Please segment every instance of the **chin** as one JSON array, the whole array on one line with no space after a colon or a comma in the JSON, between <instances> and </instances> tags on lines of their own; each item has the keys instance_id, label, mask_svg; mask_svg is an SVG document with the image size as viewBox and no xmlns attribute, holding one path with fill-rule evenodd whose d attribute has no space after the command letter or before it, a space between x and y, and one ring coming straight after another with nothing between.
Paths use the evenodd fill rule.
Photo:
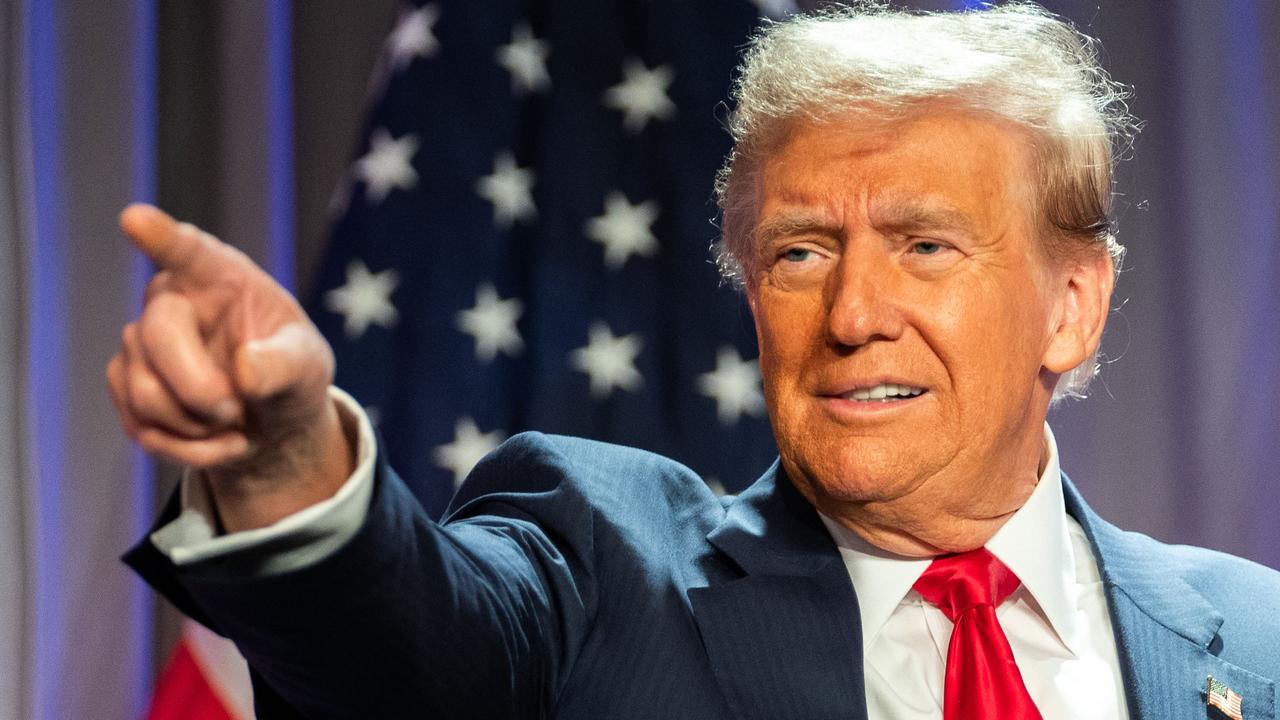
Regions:
<instances>
[{"instance_id":1,"label":"chin","mask_svg":"<svg viewBox=\"0 0 1280 720\"><path fill-rule=\"evenodd\" d=\"M930 463L921 463L922 457L916 450L881 438L856 438L823 447L808 447L790 462L785 455L782 462L797 485L815 502L860 503L889 501L910 493L940 468L930 468Z\"/></svg>"}]
</instances>

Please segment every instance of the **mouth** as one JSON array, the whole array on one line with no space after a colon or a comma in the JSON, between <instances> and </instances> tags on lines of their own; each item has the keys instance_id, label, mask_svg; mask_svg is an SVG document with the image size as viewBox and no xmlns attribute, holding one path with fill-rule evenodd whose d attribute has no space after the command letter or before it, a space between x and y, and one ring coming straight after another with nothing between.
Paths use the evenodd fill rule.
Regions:
<instances>
[{"instance_id":1,"label":"mouth","mask_svg":"<svg viewBox=\"0 0 1280 720\"><path fill-rule=\"evenodd\" d=\"M905 401L921 396L929 391L925 388L897 383L882 382L871 386L862 386L834 396L844 400L860 403L888 403Z\"/></svg>"}]
</instances>

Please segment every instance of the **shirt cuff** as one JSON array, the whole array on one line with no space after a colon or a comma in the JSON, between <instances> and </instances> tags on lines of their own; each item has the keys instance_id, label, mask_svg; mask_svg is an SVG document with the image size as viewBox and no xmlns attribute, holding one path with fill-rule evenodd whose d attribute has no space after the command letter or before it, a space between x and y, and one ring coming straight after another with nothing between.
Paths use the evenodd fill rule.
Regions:
<instances>
[{"instance_id":1,"label":"shirt cuff","mask_svg":"<svg viewBox=\"0 0 1280 720\"><path fill-rule=\"evenodd\" d=\"M252 574L263 575L287 572L318 562L337 550L359 530L367 514L372 495L376 444L370 420L356 400L335 386L328 393L337 406L347 437L356 432L357 467L335 495L286 517L269 526L222 535L218 534L215 508L207 487L196 471L186 470L179 488L181 510L179 516L150 535L151 543L176 565L183 566L216 559L235 560L237 566L253 568Z\"/></svg>"}]
</instances>

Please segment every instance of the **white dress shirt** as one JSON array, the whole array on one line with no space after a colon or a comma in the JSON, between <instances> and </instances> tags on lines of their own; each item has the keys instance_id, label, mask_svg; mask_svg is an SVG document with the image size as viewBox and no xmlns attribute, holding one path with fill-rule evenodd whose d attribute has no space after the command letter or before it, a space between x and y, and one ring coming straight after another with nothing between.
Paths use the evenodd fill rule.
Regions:
<instances>
[{"instance_id":1,"label":"white dress shirt","mask_svg":"<svg viewBox=\"0 0 1280 720\"><path fill-rule=\"evenodd\" d=\"M254 556L253 562L246 564L262 574L281 573L317 562L342 546L362 525L372 498L376 442L371 423L358 402L342 390L331 386L330 395L336 402L344 429L355 431L357 452L355 471L333 497L288 516L269 526L218 536L212 499L204 482L192 470L184 474L179 489L181 510L178 517L151 534L150 541L176 565L184 565L233 554Z\"/></svg>"},{"instance_id":2,"label":"white dress shirt","mask_svg":"<svg viewBox=\"0 0 1280 720\"><path fill-rule=\"evenodd\" d=\"M998 619L1008 639L1028 691L1045 720L1124 720L1128 717L1118 657L1102 583L1092 551L1081 527L1066 514L1055 438L1046 423L1045 432L1048 457L1043 474L1030 498L987 543L985 547L1017 575L1023 584L996 609ZM912 587L931 560L905 558L877 549L846 528L823 515L822 520L835 539L857 593L863 637L864 671L869 720L921 720L942 718L945 665L952 624L940 609L924 601Z\"/></svg>"},{"instance_id":3,"label":"white dress shirt","mask_svg":"<svg viewBox=\"0 0 1280 720\"><path fill-rule=\"evenodd\" d=\"M1100 576L1088 542L1078 524L1065 514L1055 438L1045 425L1048 459L1036 491L985 546L1023 581L1021 586L996 609L1030 694L1045 719L1128 720L1118 658ZM857 595L863 631L864 674L870 720L941 719L945 660L952 626L941 610L923 601L911 587L930 562L891 555L872 546L829 518L822 517L844 560ZM289 571L323 559L359 531L372 497L375 445L371 424L357 402L341 390L330 388L347 428L354 428L357 439L357 469L334 496L266 527L217 536L212 504L204 484L189 472L180 485L182 511L178 518L151 534L151 542L176 564L183 565L233 554L254 559L243 565L265 574Z\"/></svg>"}]
</instances>

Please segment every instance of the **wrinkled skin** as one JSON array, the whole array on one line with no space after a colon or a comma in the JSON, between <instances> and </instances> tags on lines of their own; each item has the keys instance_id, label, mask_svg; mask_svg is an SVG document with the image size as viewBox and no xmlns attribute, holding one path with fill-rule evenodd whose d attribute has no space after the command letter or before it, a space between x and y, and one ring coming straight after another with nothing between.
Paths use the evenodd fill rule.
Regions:
<instances>
[{"instance_id":1,"label":"wrinkled skin","mask_svg":"<svg viewBox=\"0 0 1280 720\"><path fill-rule=\"evenodd\" d=\"M1048 257L1033 211L1030 137L1012 126L964 112L939 107L885 126L848 118L798 123L762 166L757 179L754 254L746 259L748 297L755 319L766 399L785 470L810 502L876 546L903 555L924 556L979 547L1023 504L1037 483L1043 457L1043 424L1057 378L1090 356L1101 336L1112 284L1111 259L1101 250L1068 260ZM840 395L889 381L928 390L911 400L859 402Z\"/></svg>"}]
</instances>

